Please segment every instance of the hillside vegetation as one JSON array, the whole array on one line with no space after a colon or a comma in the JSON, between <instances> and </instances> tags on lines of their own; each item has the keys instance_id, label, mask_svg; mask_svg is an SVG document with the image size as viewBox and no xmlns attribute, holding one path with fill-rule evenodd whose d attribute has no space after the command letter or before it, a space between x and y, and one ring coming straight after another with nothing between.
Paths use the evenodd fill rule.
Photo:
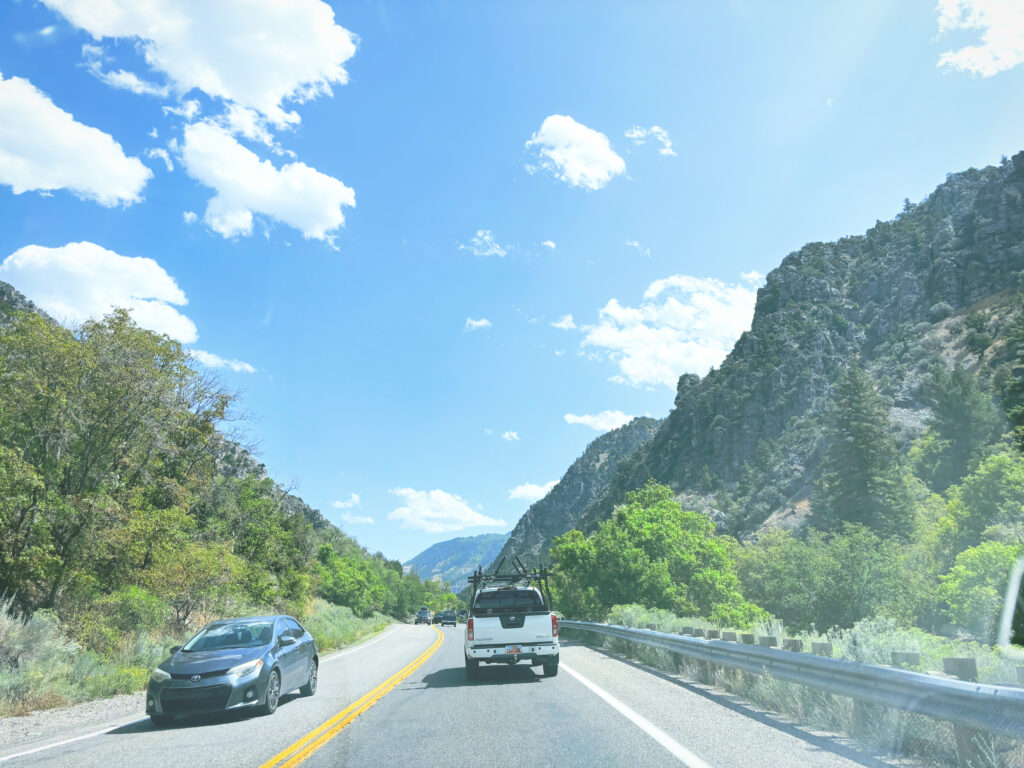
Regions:
<instances>
[{"instance_id":1,"label":"hillside vegetation","mask_svg":"<svg viewBox=\"0 0 1024 768\"><path fill-rule=\"evenodd\" d=\"M148 664L153 653L134 654L146 636L181 638L213 617L279 610L306 618L317 596L322 614L343 605L353 619L408 615L423 603L438 608L456 601L439 586L402 573L401 563L371 554L265 475L261 466L223 434L234 396L198 369L177 342L139 328L122 311L70 331L23 307L14 307L0 331L0 596L7 595L4 607L23 621L44 615L56 622L54 647L74 647L99 662L139 656ZM26 659L10 642L12 630L0 639L0 681L7 680ZM342 618L335 612L321 636L343 638ZM139 683L130 675L120 677L122 687Z\"/></svg>"}]
</instances>

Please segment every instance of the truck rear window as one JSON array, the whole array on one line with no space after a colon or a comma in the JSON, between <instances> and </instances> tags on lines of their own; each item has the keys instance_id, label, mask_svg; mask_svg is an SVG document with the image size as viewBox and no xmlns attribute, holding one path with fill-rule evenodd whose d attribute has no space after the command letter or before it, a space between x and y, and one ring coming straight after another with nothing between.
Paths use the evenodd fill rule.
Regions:
<instances>
[{"instance_id":1,"label":"truck rear window","mask_svg":"<svg viewBox=\"0 0 1024 768\"><path fill-rule=\"evenodd\" d=\"M478 595L474 607L474 613L481 614L507 613L540 610L544 609L543 602L537 592L530 590L502 590L502 591Z\"/></svg>"}]
</instances>

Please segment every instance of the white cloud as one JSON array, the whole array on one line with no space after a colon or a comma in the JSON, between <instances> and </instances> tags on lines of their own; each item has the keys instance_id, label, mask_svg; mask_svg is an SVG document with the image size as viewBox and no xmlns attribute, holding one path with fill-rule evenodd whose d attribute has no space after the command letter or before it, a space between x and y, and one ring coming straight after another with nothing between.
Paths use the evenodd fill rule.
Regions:
<instances>
[{"instance_id":1,"label":"white cloud","mask_svg":"<svg viewBox=\"0 0 1024 768\"><path fill-rule=\"evenodd\" d=\"M360 499L359 495L353 492L350 495L348 499L344 501L338 500L332 502L332 507L339 509L345 509L354 507L360 505Z\"/></svg>"},{"instance_id":2,"label":"white cloud","mask_svg":"<svg viewBox=\"0 0 1024 768\"><path fill-rule=\"evenodd\" d=\"M61 323L72 325L103 316L118 307L128 308L139 326L167 335L184 343L194 342L198 337L195 324L173 307L187 304L187 297L171 276L152 258L126 257L90 242L74 242L55 248L33 245L24 246L7 257L0 265L0 279L7 281Z\"/></svg>"},{"instance_id":3,"label":"white cloud","mask_svg":"<svg viewBox=\"0 0 1024 768\"><path fill-rule=\"evenodd\" d=\"M180 158L189 175L218 192L207 204L204 221L211 229L225 237L252 234L253 214L262 214L283 222L302 232L304 237L332 241L332 233L344 224L343 206L355 207L355 192L338 180L299 162L289 163L279 169L240 144L223 128L207 121L185 125L185 139Z\"/></svg>"},{"instance_id":4,"label":"white cloud","mask_svg":"<svg viewBox=\"0 0 1024 768\"><path fill-rule=\"evenodd\" d=\"M340 516L343 521L350 524L375 524L374 518L370 516L362 516L345 512Z\"/></svg>"},{"instance_id":5,"label":"white cloud","mask_svg":"<svg viewBox=\"0 0 1024 768\"><path fill-rule=\"evenodd\" d=\"M672 142L668 135L667 131L661 127L656 125L646 128L637 125L625 131L625 137L631 139L635 145L644 145L648 137L653 138L661 144L659 154L666 156L676 156L676 152L672 148Z\"/></svg>"},{"instance_id":6,"label":"white cloud","mask_svg":"<svg viewBox=\"0 0 1024 768\"><path fill-rule=\"evenodd\" d=\"M189 349L191 356L204 365L214 368L228 368L235 372L246 373L256 373L256 368L246 362L235 359L227 359L213 353L196 349Z\"/></svg>"},{"instance_id":7,"label":"white cloud","mask_svg":"<svg viewBox=\"0 0 1024 768\"><path fill-rule=\"evenodd\" d=\"M550 240L546 240L542 242L541 241L541 245L548 248L552 250L556 249L556 243Z\"/></svg>"},{"instance_id":8,"label":"white cloud","mask_svg":"<svg viewBox=\"0 0 1024 768\"><path fill-rule=\"evenodd\" d=\"M572 314L566 314L559 318L556 322L552 322L551 326L559 329L566 330L574 329L577 327L574 321Z\"/></svg>"},{"instance_id":9,"label":"white cloud","mask_svg":"<svg viewBox=\"0 0 1024 768\"><path fill-rule=\"evenodd\" d=\"M502 439L509 441L519 441L520 439L518 433L515 431L508 430L502 434Z\"/></svg>"},{"instance_id":10,"label":"white cloud","mask_svg":"<svg viewBox=\"0 0 1024 768\"><path fill-rule=\"evenodd\" d=\"M575 121L572 117L564 115L552 115L544 119L540 129L526 143L527 148L536 148L541 167L569 185L596 190L605 186L614 176L624 173L626 169L624 160L614 152L606 135Z\"/></svg>"},{"instance_id":11,"label":"white cloud","mask_svg":"<svg viewBox=\"0 0 1024 768\"><path fill-rule=\"evenodd\" d=\"M147 150L146 155L152 159L157 158L163 161L168 172L172 172L174 170L174 166L169 154L164 148L152 148Z\"/></svg>"},{"instance_id":12,"label":"white cloud","mask_svg":"<svg viewBox=\"0 0 1024 768\"><path fill-rule=\"evenodd\" d=\"M401 521L402 529L417 529L432 533L458 531L465 528L485 526L502 527L506 526L506 521L488 517L472 509L465 500L457 495L440 490L421 491L408 488L394 488L389 492L400 498L404 505L388 513L388 519Z\"/></svg>"},{"instance_id":13,"label":"white cloud","mask_svg":"<svg viewBox=\"0 0 1024 768\"><path fill-rule=\"evenodd\" d=\"M473 319L467 317L465 323L464 330L470 332L482 329L491 328L492 326L491 322L485 318Z\"/></svg>"},{"instance_id":14,"label":"white cloud","mask_svg":"<svg viewBox=\"0 0 1024 768\"><path fill-rule=\"evenodd\" d=\"M756 290L762 279L757 272L743 274L743 284L729 285L715 279L678 275L655 281L648 287L638 308L623 306L613 297L600 312L599 323L584 327L583 347L591 347L616 364L621 372L612 380L639 386L663 385L674 388L680 375L687 372L702 374L723 360L740 334L749 328L756 298Z\"/></svg>"},{"instance_id":15,"label":"white cloud","mask_svg":"<svg viewBox=\"0 0 1024 768\"><path fill-rule=\"evenodd\" d=\"M515 487L509 491L509 499L517 499L524 500L530 503L534 502L546 496L557 483L557 479L541 485L530 483L525 483Z\"/></svg>"},{"instance_id":16,"label":"white cloud","mask_svg":"<svg viewBox=\"0 0 1024 768\"><path fill-rule=\"evenodd\" d=\"M138 202L144 187L153 174L138 158L126 156L121 146L109 134L75 121L72 115L56 106L51 99L25 79L14 77L6 79L0 74L0 140L0 184L10 185L15 195L31 190L44 192L65 188L82 198L93 200L105 206Z\"/></svg>"},{"instance_id":17,"label":"white cloud","mask_svg":"<svg viewBox=\"0 0 1024 768\"><path fill-rule=\"evenodd\" d=\"M201 108L200 103L196 100L187 100L179 106L163 106L162 111L166 114L172 114L183 118L186 122L190 122L201 113Z\"/></svg>"},{"instance_id":18,"label":"white cloud","mask_svg":"<svg viewBox=\"0 0 1024 768\"><path fill-rule=\"evenodd\" d=\"M503 257L508 254L508 249L497 242L493 234L490 230L480 229L476 233L468 245L459 243L458 249L461 250L467 250L478 256L494 256Z\"/></svg>"},{"instance_id":19,"label":"white cloud","mask_svg":"<svg viewBox=\"0 0 1024 768\"><path fill-rule=\"evenodd\" d=\"M651 254L650 248L643 246L638 240L626 240L624 244L637 250L639 254L647 258L650 258Z\"/></svg>"},{"instance_id":20,"label":"white cloud","mask_svg":"<svg viewBox=\"0 0 1024 768\"><path fill-rule=\"evenodd\" d=\"M194 224L198 217L196 213L192 211L184 211L183 214L183 220L185 224L189 225Z\"/></svg>"},{"instance_id":21,"label":"white cloud","mask_svg":"<svg viewBox=\"0 0 1024 768\"><path fill-rule=\"evenodd\" d=\"M980 33L981 44L948 51L941 55L937 65L988 77L1012 68L1024 62L1024 5L1018 0L938 0L940 34L956 30L973 30Z\"/></svg>"},{"instance_id":22,"label":"white cloud","mask_svg":"<svg viewBox=\"0 0 1024 768\"><path fill-rule=\"evenodd\" d=\"M566 422L570 424L578 424L586 426L598 431L604 432L618 428L635 418L618 410L606 410L597 414L589 415L590 414L578 415L567 413L564 417Z\"/></svg>"},{"instance_id":23,"label":"white cloud","mask_svg":"<svg viewBox=\"0 0 1024 768\"><path fill-rule=\"evenodd\" d=\"M151 69L166 76L174 91L182 96L197 88L209 96L257 110L279 129L300 121L295 111L286 111L281 103L288 100L300 103L331 92L331 85L347 83L348 76L343 64L356 53L356 37L334 22L334 12L328 4L319 0L224 0L218 3L201 0L43 0L49 6L98 40L122 38L136 41Z\"/></svg>"},{"instance_id":24,"label":"white cloud","mask_svg":"<svg viewBox=\"0 0 1024 768\"><path fill-rule=\"evenodd\" d=\"M82 52L88 69L96 78L115 89L126 90L139 95L148 95L165 98L169 95L170 89L167 85L162 86L143 80L133 73L122 69L115 71L103 72L103 49L97 46L87 44L82 47Z\"/></svg>"}]
</instances>

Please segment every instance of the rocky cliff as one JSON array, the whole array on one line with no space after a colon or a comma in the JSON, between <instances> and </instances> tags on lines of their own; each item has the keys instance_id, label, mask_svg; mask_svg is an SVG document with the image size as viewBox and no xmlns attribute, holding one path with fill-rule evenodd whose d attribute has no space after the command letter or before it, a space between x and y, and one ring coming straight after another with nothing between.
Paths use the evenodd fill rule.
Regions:
<instances>
[{"instance_id":1,"label":"rocky cliff","mask_svg":"<svg viewBox=\"0 0 1024 768\"><path fill-rule=\"evenodd\" d=\"M661 422L655 419L638 417L627 424L600 436L589 444L581 457L574 462L557 485L542 499L531 505L512 531L507 542L495 559L514 554L520 556L527 565L547 564L547 550L552 538L576 526L586 507L604 491L622 460L640 450L655 435Z\"/></svg>"},{"instance_id":2,"label":"rocky cliff","mask_svg":"<svg viewBox=\"0 0 1024 768\"><path fill-rule=\"evenodd\" d=\"M606 491L582 514L578 527L588 530L607 517L626 492L652 478L669 485L681 496L692 494L710 476L732 490L743 480L743 506L719 521L725 529L742 536L764 524L797 524L814 480L823 445L820 424L839 371L858 358L891 403L892 428L906 441L921 433L928 412L920 388L930 370L958 361L987 379L1000 361L999 331L1020 310L1017 299L1024 278L1024 155L1023 151L999 166L953 174L919 205L908 203L892 221L878 223L863 235L826 243L811 243L786 257L759 291L751 331L744 333L720 368L703 377L681 376L673 409L649 444L620 464Z\"/></svg>"}]
</instances>

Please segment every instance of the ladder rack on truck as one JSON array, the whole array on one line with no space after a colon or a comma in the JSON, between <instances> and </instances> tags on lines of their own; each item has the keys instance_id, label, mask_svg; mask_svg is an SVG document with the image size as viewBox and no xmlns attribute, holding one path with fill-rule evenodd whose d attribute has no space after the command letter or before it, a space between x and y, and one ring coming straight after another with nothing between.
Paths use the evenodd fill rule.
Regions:
<instances>
[{"instance_id":1,"label":"ladder rack on truck","mask_svg":"<svg viewBox=\"0 0 1024 768\"><path fill-rule=\"evenodd\" d=\"M531 586L537 588L545 602L544 610L551 611L553 604L548 584L549 572L546 567L532 570L527 569L518 555L513 555L510 559L515 572L502 574L501 569L507 558L503 556L491 574L483 572L482 567L478 566L477 571L470 575L468 580L473 589L469 603L472 608L477 592L485 587L504 585L511 587L516 585Z\"/></svg>"}]
</instances>

